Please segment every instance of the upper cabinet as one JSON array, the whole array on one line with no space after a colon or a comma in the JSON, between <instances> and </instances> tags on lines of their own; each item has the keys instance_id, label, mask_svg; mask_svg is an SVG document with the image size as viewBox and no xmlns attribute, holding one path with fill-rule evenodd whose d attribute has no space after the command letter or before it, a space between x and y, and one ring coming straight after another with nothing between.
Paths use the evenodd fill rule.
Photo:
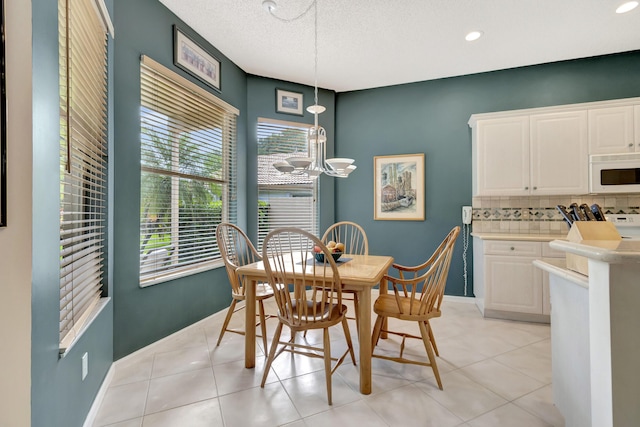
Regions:
<instances>
[{"instance_id":1,"label":"upper cabinet","mask_svg":"<svg viewBox=\"0 0 640 427\"><path fill-rule=\"evenodd\" d=\"M628 99L471 115L469 122L472 132L473 196L579 195L588 193L589 154L609 154L636 151L640 152L640 97Z\"/></svg>"},{"instance_id":2,"label":"upper cabinet","mask_svg":"<svg viewBox=\"0 0 640 427\"><path fill-rule=\"evenodd\" d=\"M589 111L589 154L603 154L620 153L640 151L640 145L639 141L640 131L640 120L638 116L640 113L640 107L636 106L625 106L621 107L614 107L591 109Z\"/></svg>"},{"instance_id":3,"label":"upper cabinet","mask_svg":"<svg viewBox=\"0 0 640 427\"><path fill-rule=\"evenodd\" d=\"M483 120L478 122L476 130L477 136L477 143L472 147L475 159L473 163L475 167L474 173L475 193L490 195L529 195L530 178L529 145L529 117L512 117Z\"/></svg>"},{"instance_id":4,"label":"upper cabinet","mask_svg":"<svg viewBox=\"0 0 640 427\"><path fill-rule=\"evenodd\" d=\"M578 195L588 193L588 167L587 130L587 115L586 111L565 112L530 115L531 141L530 147L531 165L531 195L563 195L567 194Z\"/></svg>"}]
</instances>

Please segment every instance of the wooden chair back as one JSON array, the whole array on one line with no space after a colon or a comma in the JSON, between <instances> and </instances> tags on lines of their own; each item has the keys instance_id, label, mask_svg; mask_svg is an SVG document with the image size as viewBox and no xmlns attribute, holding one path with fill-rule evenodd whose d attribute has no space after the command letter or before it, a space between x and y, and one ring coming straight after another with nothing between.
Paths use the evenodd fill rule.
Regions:
<instances>
[{"instance_id":1,"label":"wooden chair back","mask_svg":"<svg viewBox=\"0 0 640 427\"><path fill-rule=\"evenodd\" d=\"M416 267L412 277L406 278L407 274L400 270L400 278L387 276L387 280L391 283L398 302L398 308L403 316L428 316L431 312L440 310L445 288L455 243L461 228L457 226L452 229L426 262ZM399 297L409 298L401 303Z\"/></svg>"},{"instance_id":2,"label":"wooden chair back","mask_svg":"<svg viewBox=\"0 0 640 427\"><path fill-rule=\"evenodd\" d=\"M283 323L295 330L302 330L322 327L321 324L343 312L340 274L329 250L316 236L297 228L280 228L269 233L263 243L263 254L264 265L279 311L278 316ZM314 247L319 248L324 257L324 263L316 262Z\"/></svg>"},{"instance_id":3,"label":"wooden chair back","mask_svg":"<svg viewBox=\"0 0 640 427\"><path fill-rule=\"evenodd\" d=\"M221 223L217 226L216 233L217 240L221 256L224 261L229 279L232 289L235 294L244 295L244 286L242 286L242 278L237 274L236 270L242 266L259 261L263 258L255 248L245 233L236 225L229 223Z\"/></svg>"},{"instance_id":4,"label":"wooden chair back","mask_svg":"<svg viewBox=\"0 0 640 427\"><path fill-rule=\"evenodd\" d=\"M326 245L329 241L340 242L345 245L344 253L362 255L368 255L368 240L364 229L359 225L353 222L347 221L343 221L334 224L326 230L321 240Z\"/></svg>"}]
</instances>

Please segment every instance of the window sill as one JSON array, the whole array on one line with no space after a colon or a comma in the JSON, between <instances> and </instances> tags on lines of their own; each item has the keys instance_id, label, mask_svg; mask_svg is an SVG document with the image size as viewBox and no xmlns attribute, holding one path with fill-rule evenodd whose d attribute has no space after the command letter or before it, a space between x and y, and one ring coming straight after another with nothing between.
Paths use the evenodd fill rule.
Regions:
<instances>
[{"instance_id":1,"label":"window sill","mask_svg":"<svg viewBox=\"0 0 640 427\"><path fill-rule=\"evenodd\" d=\"M143 288L185 277L195 274L219 268L224 266L224 260L216 260L201 266L183 269L173 272L169 272L161 276L157 276L149 279L145 279L141 280L139 286Z\"/></svg>"},{"instance_id":2,"label":"window sill","mask_svg":"<svg viewBox=\"0 0 640 427\"><path fill-rule=\"evenodd\" d=\"M60 344L59 353L59 358L64 358L70 351L82 336L92 323L104 309L111 300L111 297L104 297L99 299L98 303L97 303L88 316L87 320L83 324L79 331L71 338L66 339Z\"/></svg>"}]
</instances>

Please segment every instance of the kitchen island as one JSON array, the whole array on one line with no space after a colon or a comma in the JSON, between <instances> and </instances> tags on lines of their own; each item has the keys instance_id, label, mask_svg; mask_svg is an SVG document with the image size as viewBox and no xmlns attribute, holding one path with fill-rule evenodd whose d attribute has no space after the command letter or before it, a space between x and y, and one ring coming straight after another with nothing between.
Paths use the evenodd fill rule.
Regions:
<instances>
[{"instance_id":1,"label":"kitchen island","mask_svg":"<svg viewBox=\"0 0 640 427\"><path fill-rule=\"evenodd\" d=\"M551 248L587 258L588 262L588 277L567 269L560 263L539 260L534 262L535 266L550 274L552 359L554 402L565 418L567 426L591 426L598 427L639 425L640 419L640 371L638 365L640 358L640 309L640 241L625 240L617 241L584 241L577 243L556 239L549 244Z\"/></svg>"}]
</instances>

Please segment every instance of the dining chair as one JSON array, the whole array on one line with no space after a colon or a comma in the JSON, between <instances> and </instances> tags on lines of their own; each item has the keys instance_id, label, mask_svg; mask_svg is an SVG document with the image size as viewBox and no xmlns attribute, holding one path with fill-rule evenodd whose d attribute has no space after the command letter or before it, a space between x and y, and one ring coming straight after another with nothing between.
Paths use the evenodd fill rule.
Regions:
<instances>
[{"instance_id":1,"label":"dining chair","mask_svg":"<svg viewBox=\"0 0 640 427\"><path fill-rule=\"evenodd\" d=\"M274 291L275 300L277 304L279 322L274 334L261 383L263 388L273 362L278 356L285 352L324 359L325 374L328 404L332 404L331 376L349 353L354 364L356 364L351 337L346 317L347 307L342 304L342 285L338 269L329 249L316 236L297 228L280 228L269 233L264 240L262 250L265 272ZM331 352L329 328L341 322L348 349L339 357L332 357ZM323 331L322 346L296 341L296 332L319 329ZM289 340L280 340L283 326L290 328L291 336ZM319 248L324 257L323 262L316 262L314 248Z\"/></svg>"},{"instance_id":2,"label":"dining chair","mask_svg":"<svg viewBox=\"0 0 640 427\"><path fill-rule=\"evenodd\" d=\"M441 305L455 242L461 229L458 225L452 229L426 262L414 267L409 267L396 264L392 266L399 271L400 277L398 278L387 275L383 277L393 286L393 292L380 295L374 303L374 311L377 315L372 337L372 347L374 351L382 332L402 336L399 357L373 353L371 356L398 362L414 364L432 367L438 386L442 390L443 388L436 362L435 353L439 355L429 320L441 316ZM417 322L420 330L420 336L383 329L384 320L391 317L400 320ZM404 357L405 342L406 338L422 339L428 358L428 362L411 358Z\"/></svg>"},{"instance_id":3,"label":"dining chair","mask_svg":"<svg viewBox=\"0 0 640 427\"><path fill-rule=\"evenodd\" d=\"M345 244L344 253L349 254L368 255L368 241L367 236L363 228L359 225L350 221L341 221L330 226L325 232L321 240L325 245L332 241ZM356 320L356 331L359 331L359 320L357 316L358 310L357 292L343 289L343 293L348 293L352 297L344 300L353 300L355 316L348 318Z\"/></svg>"},{"instance_id":4,"label":"dining chair","mask_svg":"<svg viewBox=\"0 0 640 427\"><path fill-rule=\"evenodd\" d=\"M244 279L237 272L237 268L262 260L261 256L244 232L236 225L229 223L221 223L217 226L216 234L219 250L224 261L232 292L232 299L219 335L216 346L219 346L225 332L230 332L245 335L244 330L229 328L229 324L234 313L245 307L236 308L238 301L245 301L245 290ZM273 290L268 284L258 283L256 291L256 300L259 311L259 321L256 326L260 325L265 353L267 351L267 343L266 320L272 316L266 316L263 301L273 296Z\"/></svg>"}]
</instances>

